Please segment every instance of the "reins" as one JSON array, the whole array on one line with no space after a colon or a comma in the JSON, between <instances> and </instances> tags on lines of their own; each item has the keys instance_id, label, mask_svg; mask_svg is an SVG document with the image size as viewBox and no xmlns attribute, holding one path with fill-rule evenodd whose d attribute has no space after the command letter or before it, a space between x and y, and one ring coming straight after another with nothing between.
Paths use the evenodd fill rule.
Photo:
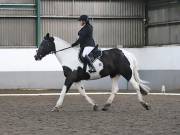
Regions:
<instances>
[{"instance_id":1,"label":"reins","mask_svg":"<svg viewBox=\"0 0 180 135\"><path fill-rule=\"evenodd\" d=\"M70 49L68 48L72 48L73 47L69 47L56 51L55 52L55 53L65 50Z\"/></svg>"}]
</instances>

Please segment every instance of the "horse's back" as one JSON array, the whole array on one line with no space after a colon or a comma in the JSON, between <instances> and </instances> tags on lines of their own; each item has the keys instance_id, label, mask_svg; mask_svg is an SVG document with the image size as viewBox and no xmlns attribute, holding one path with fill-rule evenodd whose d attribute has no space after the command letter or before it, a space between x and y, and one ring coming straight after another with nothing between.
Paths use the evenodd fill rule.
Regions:
<instances>
[{"instance_id":1,"label":"horse's back","mask_svg":"<svg viewBox=\"0 0 180 135\"><path fill-rule=\"evenodd\" d=\"M114 49L105 50L103 51L102 55L103 57L102 58L105 62L105 60L110 62L110 61L114 63L116 65L117 64L121 64L119 63L123 64L130 65L130 63L127 58L123 51L117 48L112 48Z\"/></svg>"},{"instance_id":2,"label":"horse's back","mask_svg":"<svg viewBox=\"0 0 180 135\"><path fill-rule=\"evenodd\" d=\"M104 50L102 54L102 55L101 59L104 65L104 75L108 74L108 72L111 77L113 77L117 75L117 74L121 75L127 79L128 81L131 77L132 73L132 71L130 67L130 62L122 50L117 48L113 48L113 49Z\"/></svg>"}]
</instances>

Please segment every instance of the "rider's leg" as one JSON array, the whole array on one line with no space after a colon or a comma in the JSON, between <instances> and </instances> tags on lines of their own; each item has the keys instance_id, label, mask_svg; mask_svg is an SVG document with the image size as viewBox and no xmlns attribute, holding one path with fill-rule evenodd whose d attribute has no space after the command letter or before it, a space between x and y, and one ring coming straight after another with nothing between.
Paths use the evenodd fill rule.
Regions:
<instances>
[{"instance_id":1,"label":"rider's leg","mask_svg":"<svg viewBox=\"0 0 180 135\"><path fill-rule=\"evenodd\" d=\"M87 61L86 63L84 59L83 64L84 64L83 67L83 71L86 72L87 66Z\"/></svg>"},{"instance_id":2,"label":"rider's leg","mask_svg":"<svg viewBox=\"0 0 180 135\"><path fill-rule=\"evenodd\" d=\"M82 55L85 61L85 62L83 63L88 64L89 68L90 68L89 72L96 72L95 68L92 63L88 55L94 48L95 47L85 47L83 51Z\"/></svg>"},{"instance_id":3,"label":"rider's leg","mask_svg":"<svg viewBox=\"0 0 180 135\"><path fill-rule=\"evenodd\" d=\"M85 59L90 69L89 71L90 73L95 72L96 72L96 70L89 57L88 56L87 54L85 57Z\"/></svg>"}]
</instances>

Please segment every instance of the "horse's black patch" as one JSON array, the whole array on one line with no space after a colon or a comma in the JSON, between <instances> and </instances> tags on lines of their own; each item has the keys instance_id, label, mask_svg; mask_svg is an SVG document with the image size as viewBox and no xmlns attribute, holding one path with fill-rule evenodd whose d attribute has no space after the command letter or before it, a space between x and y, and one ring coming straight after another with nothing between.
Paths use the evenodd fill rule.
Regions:
<instances>
[{"instance_id":1,"label":"horse's black patch","mask_svg":"<svg viewBox=\"0 0 180 135\"><path fill-rule=\"evenodd\" d=\"M102 63L103 61L104 68L100 73L101 77L104 77L110 75L111 78L116 76L117 75L121 75L129 81L131 79L132 75L132 71L130 67L130 63L122 51L123 50L120 50L116 48L114 49L112 49L103 51L103 52L101 59Z\"/></svg>"},{"instance_id":2,"label":"horse's black patch","mask_svg":"<svg viewBox=\"0 0 180 135\"><path fill-rule=\"evenodd\" d=\"M146 95L148 95L148 92L145 90L140 86L139 86L141 94L145 96Z\"/></svg>"},{"instance_id":3,"label":"horse's black patch","mask_svg":"<svg viewBox=\"0 0 180 135\"><path fill-rule=\"evenodd\" d=\"M78 71L77 69L78 73L78 78L80 78L82 80L86 80L90 79L90 75L84 71L81 67L78 67Z\"/></svg>"},{"instance_id":4,"label":"horse's black patch","mask_svg":"<svg viewBox=\"0 0 180 135\"><path fill-rule=\"evenodd\" d=\"M72 71L69 67L65 66L63 66L63 70L64 74L65 77L69 76L72 72Z\"/></svg>"},{"instance_id":5,"label":"horse's black patch","mask_svg":"<svg viewBox=\"0 0 180 135\"><path fill-rule=\"evenodd\" d=\"M65 80L65 84L67 88L67 92L66 90L67 93L69 89L74 82L78 82L82 80L86 80L90 79L90 75L88 73L84 72L84 70L80 67L79 66L77 70L73 70L73 71L68 67L67 66L63 66L64 76L65 74L66 79Z\"/></svg>"},{"instance_id":6,"label":"horse's black patch","mask_svg":"<svg viewBox=\"0 0 180 135\"><path fill-rule=\"evenodd\" d=\"M103 51L102 55L100 59L103 63L104 66L102 71L100 71L101 78L106 76L110 75L111 78L115 77L117 75L121 75L126 79L129 81L131 79L132 75L132 71L130 67L130 63L122 51L116 48L114 49L112 49ZM82 80L86 80L90 79L90 75L84 71L81 67L78 67L78 69L73 71L69 68L64 66L63 68L64 72L64 73L66 77L65 85L67 86L67 90L69 89L73 82L78 82Z\"/></svg>"},{"instance_id":7,"label":"horse's black patch","mask_svg":"<svg viewBox=\"0 0 180 135\"><path fill-rule=\"evenodd\" d=\"M126 79L129 81L131 79L132 73L130 66L130 63L122 51L118 49L109 49L111 50L107 50L103 51L102 55L100 59L103 63L104 66L102 71L100 71L101 78L102 77L104 77L110 75L111 78L115 77L117 75L121 75ZM77 70L73 70L66 66L63 66L64 76L66 77L65 84L67 87L67 93L69 89L74 82L78 82L82 80L86 80L90 79L90 75L84 71L81 67L78 67Z\"/></svg>"},{"instance_id":8,"label":"horse's black patch","mask_svg":"<svg viewBox=\"0 0 180 135\"><path fill-rule=\"evenodd\" d=\"M37 54L34 56L35 60L40 60L44 57L49 54L56 53L56 49L54 41L54 38L49 36L49 33L47 33L40 45L37 51Z\"/></svg>"}]
</instances>

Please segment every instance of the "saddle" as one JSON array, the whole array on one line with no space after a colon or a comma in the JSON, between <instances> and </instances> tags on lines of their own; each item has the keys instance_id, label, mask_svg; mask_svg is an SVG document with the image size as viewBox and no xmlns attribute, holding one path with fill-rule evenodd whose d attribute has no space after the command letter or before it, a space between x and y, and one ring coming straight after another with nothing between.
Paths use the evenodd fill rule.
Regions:
<instances>
[{"instance_id":1,"label":"saddle","mask_svg":"<svg viewBox=\"0 0 180 135\"><path fill-rule=\"evenodd\" d=\"M95 47L88 55L92 63L97 59L100 59L101 55L102 57L102 52L98 47L98 45L95 46Z\"/></svg>"},{"instance_id":2,"label":"saddle","mask_svg":"<svg viewBox=\"0 0 180 135\"><path fill-rule=\"evenodd\" d=\"M102 57L102 52L98 47L98 43L95 47L88 55L92 63L97 59L100 59L101 55ZM79 60L84 63L84 60L81 54L83 52L79 52Z\"/></svg>"}]
</instances>

